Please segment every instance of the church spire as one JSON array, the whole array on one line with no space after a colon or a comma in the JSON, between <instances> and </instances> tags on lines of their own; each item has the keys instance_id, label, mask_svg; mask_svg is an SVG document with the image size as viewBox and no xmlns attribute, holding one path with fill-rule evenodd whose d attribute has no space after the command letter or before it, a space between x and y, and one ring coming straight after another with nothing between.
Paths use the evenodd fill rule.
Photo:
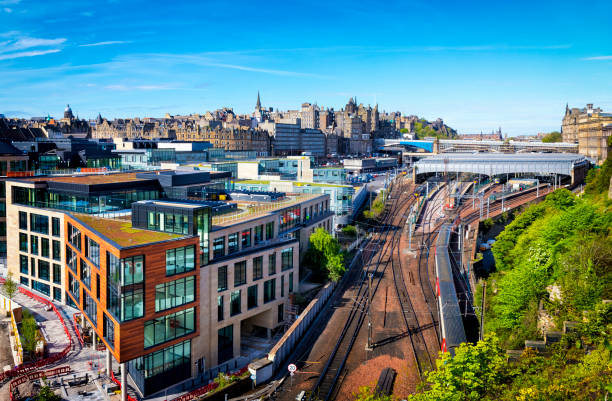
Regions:
<instances>
[{"instance_id":1,"label":"church spire","mask_svg":"<svg viewBox=\"0 0 612 401\"><path fill-rule=\"evenodd\" d=\"M257 110L261 109L260 94L258 90L258 92L256 106L256 110Z\"/></svg>"}]
</instances>

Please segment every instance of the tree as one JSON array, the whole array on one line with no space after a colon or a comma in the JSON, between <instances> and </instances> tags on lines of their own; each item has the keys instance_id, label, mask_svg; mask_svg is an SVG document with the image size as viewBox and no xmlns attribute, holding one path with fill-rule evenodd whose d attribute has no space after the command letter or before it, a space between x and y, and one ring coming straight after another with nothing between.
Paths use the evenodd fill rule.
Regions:
<instances>
[{"instance_id":1,"label":"tree","mask_svg":"<svg viewBox=\"0 0 612 401\"><path fill-rule=\"evenodd\" d=\"M403 128L399 130L401 131L399 132L404 133L408 133L408 129L407 128Z\"/></svg>"},{"instance_id":2,"label":"tree","mask_svg":"<svg viewBox=\"0 0 612 401\"><path fill-rule=\"evenodd\" d=\"M42 337L40 333L36 322L34 318L28 310L24 310L21 326L22 348L27 352L31 354L35 353L36 347L38 342Z\"/></svg>"},{"instance_id":3,"label":"tree","mask_svg":"<svg viewBox=\"0 0 612 401\"><path fill-rule=\"evenodd\" d=\"M342 232L348 236L355 237L357 236L357 230L355 226L353 225L348 225L342 228Z\"/></svg>"},{"instance_id":4,"label":"tree","mask_svg":"<svg viewBox=\"0 0 612 401\"><path fill-rule=\"evenodd\" d=\"M336 282L343 274L345 270L344 263L344 256L341 252L337 239L330 234L323 228L317 228L311 235L309 240L310 246L307 252L304 260L305 264L309 265L315 274L321 274L323 267L328 278Z\"/></svg>"},{"instance_id":5,"label":"tree","mask_svg":"<svg viewBox=\"0 0 612 401\"><path fill-rule=\"evenodd\" d=\"M497 336L490 334L475 345L464 343L456 348L454 358L448 353L442 353L436 361L437 369L426 373L429 389L411 396L407 399L414 401L427 401L431 400L450 401L462 401L481 400L487 394L495 391L496 387L504 380L505 356L503 349L499 346Z\"/></svg>"},{"instance_id":6,"label":"tree","mask_svg":"<svg viewBox=\"0 0 612 401\"><path fill-rule=\"evenodd\" d=\"M62 399L61 397L57 395L47 386L43 386L40 390L38 394L34 397L34 401L61 401Z\"/></svg>"},{"instance_id":7,"label":"tree","mask_svg":"<svg viewBox=\"0 0 612 401\"><path fill-rule=\"evenodd\" d=\"M391 401L393 398L390 396L378 394L372 387L368 386L360 386L358 392L353 394L355 401Z\"/></svg>"},{"instance_id":8,"label":"tree","mask_svg":"<svg viewBox=\"0 0 612 401\"><path fill-rule=\"evenodd\" d=\"M11 304L13 299L15 295L18 290L18 284L14 281L12 277L12 273L9 272L7 277L2 287L2 291L6 296L9 300L9 310L13 308Z\"/></svg>"},{"instance_id":9,"label":"tree","mask_svg":"<svg viewBox=\"0 0 612 401\"><path fill-rule=\"evenodd\" d=\"M562 135L560 132L554 131L552 132L547 134L543 136L542 141L544 143L550 143L561 142L562 140Z\"/></svg>"}]
</instances>

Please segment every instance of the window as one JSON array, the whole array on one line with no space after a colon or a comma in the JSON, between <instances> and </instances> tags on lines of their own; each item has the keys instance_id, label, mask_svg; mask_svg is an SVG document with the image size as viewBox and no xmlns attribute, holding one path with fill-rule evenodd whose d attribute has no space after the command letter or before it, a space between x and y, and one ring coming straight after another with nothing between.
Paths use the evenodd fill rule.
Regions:
<instances>
[{"instance_id":1,"label":"window","mask_svg":"<svg viewBox=\"0 0 612 401\"><path fill-rule=\"evenodd\" d=\"M32 276L36 276L36 259L34 258L30 258L30 275Z\"/></svg>"},{"instance_id":2,"label":"window","mask_svg":"<svg viewBox=\"0 0 612 401\"><path fill-rule=\"evenodd\" d=\"M251 229L250 229L243 231L241 234L241 242L242 250L251 246Z\"/></svg>"},{"instance_id":3,"label":"window","mask_svg":"<svg viewBox=\"0 0 612 401\"><path fill-rule=\"evenodd\" d=\"M269 275L274 275L276 272L276 254L275 252L271 254L270 254L268 258L269 268Z\"/></svg>"},{"instance_id":4,"label":"window","mask_svg":"<svg viewBox=\"0 0 612 401\"><path fill-rule=\"evenodd\" d=\"M195 247L191 244L190 246L167 250L166 253L166 275L168 276L182 273L194 270L195 268Z\"/></svg>"},{"instance_id":5,"label":"window","mask_svg":"<svg viewBox=\"0 0 612 401\"><path fill-rule=\"evenodd\" d=\"M68 246L66 246L66 264L76 275L77 271L77 258L78 260L76 253Z\"/></svg>"},{"instance_id":6,"label":"window","mask_svg":"<svg viewBox=\"0 0 612 401\"><path fill-rule=\"evenodd\" d=\"M61 284L62 277L61 270L61 266L57 264L53 264L52 269L53 267L53 283L57 284Z\"/></svg>"},{"instance_id":7,"label":"window","mask_svg":"<svg viewBox=\"0 0 612 401\"><path fill-rule=\"evenodd\" d=\"M49 239L45 238L46 237L41 237L41 256L44 257L49 257L49 251L50 253L49 246Z\"/></svg>"},{"instance_id":8,"label":"window","mask_svg":"<svg viewBox=\"0 0 612 401\"><path fill-rule=\"evenodd\" d=\"M234 316L241 313L241 290L237 290L232 292L231 291L230 306L230 316Z\"/></svg>"},{"instance_id":9,"label":"window","mask_svg":"<svg viewBox=\"0 0 612 401\"><path fill-rule=\"evenodd\" d=\"M24 285L29 287L29 278L22 276L20 276L20 284Z\"/></svg>"},{"instance_id":10,"label":"window","mask_svg":"<svg viewBox=\"0 0 612 401\"><path fill-rule=\"evenodd\" d=\"M54 240L52 242L52 256L54 260L61 261L61 245L60 241Z\"/></svg>"},{"instance_id":11,"label":"window","mask_svg":"<svg viewBox=\"0 0 612 401\"><path fill-rule=\"evenodd\" d=\"M281 258L282 262L281 267L282 271L285 271L293 268L293 248L287 248L281 251Z\"/></svg>"},{"instance_id":12,"label":"window","mask_svg":"<svg viewBox=\"0 0 612 401\"><path fill-rule=\"evenodd\" d=\"M225 256L225 237L218 237L220 238L216 238L213 242L213 258L219 258Z\"/></svg>"},{"instance_id":13,"label":"window","mask_svg":"<svg viewBox=\"0 0 612 401\"><path fill-rule=\"evenodd\" d=\"M227 266L220 266L219 265L217 275L218 273L218 292L222 291L227 290L228 286L227 277Z\"/></svg>"},{"instance_id":14,"label":"window","mask_svg":"<svg viewBox=\"0 0 612 401\"><path fill-rule=\"evenodd\" d=\"M236 253L239 249L238 240L238 234L240 233L236 233L228 235L228 254Z\"/></svg>"},{"instance_id":15,"label":"window","mask_svg":"<svg viewBox=\"0 0 612 401\"><path fill-rule=\"evenodd\" d=\"M27 213L22 211L19 211L19 229L27 230L28 228L27 217Z\"/></svg>"},{"instance_id":16,"label":"window","mask_svg":"<svg viewBox=\"0 0 612 401\"><path fill-rule=\"evenodd\" d=\"M75 300L77 304L79 304L80 290L79 281L70 273L69 272L68 279L68 290Z\"/></svg>"},{"instance_id":17,"label":"window","mask_svg":"<svg viewBox=\"0 0 612 401\"><path fill-rule=\"evenodd\" d=\"M275 285L276 279L272 279L265 282L264 283L264 303L266 303L275 300Z\"/></svg>"},{"instance_id":18,"label":"window","mask_svg":"<svg viewBox=\"0 0 612 401\"><path fill-rule=\"evenodd\" d=\"M87 286L87 288L91 289L91 270L89 266L83 259L79 259L80 261L80 278L83 283Z\"/></svg>"},{"instance_id":19,"label":"window","mask_svg":"<svg viewBox=\"0 0 612 401\"><path fill-rule=\"evenodd\" d=\"M269 240L273 238L274 236L274 222L270 222L266 224L266 239Z\"/></svg>"},{"instance_id":20,"label":"window","mask_svg":"<svg viewBox=\"0 0 612 401\"><path fill-rule=\"evenodd\" d=\"M53 299L60 302L62 301L62 293L61 288L55 287L53 287Z\"/></svg>"},{"instance_id":21,"label":"window","mask_svg":"<svg viewBox=\"0 0 612 401\"><path fill-rule=\"evenodd\" d=\"M289 274L289 293L291 293L293 292L293 288L294 274L295 273L291 272Z\"/></svg>"},{"instance_id":22,"label":"window","mask_svg":"<svg viewBox=\"0 0 612 401\"><path fill-rule=\"evenodd\" d=\"M263 225L259 225L255 227L254 232L254 245L256 245L262 242L264 239L263 234L264 236L264 227Z\"/></svg>"},{"instance_id":23,"label":"window","mask_svg":"<svg viewBox=\"0 0 612 401\"><path fill-rule=\"evenodd\" d=\"M263 278L263 256L260 256L253 258L253 280L257 280Z\"/></svg>"},{"instance_id":24,"label":"window","mask_svg":"<svg viewBox=\"0 0 612 401\"><path fill-rule=\"evenodd\" d=\"M142 254L137 256L129 257L121 259L120 262L122 275L121 280L121 284L124 286L133 284L142 283L144 278L144 257Z\"/></svg>"},{"instance_id":25,"label":"window","mask_svg":"<svg viewBox=\"0 0 612 401\"><path fill-rule=\"evenodd\" d=\"M96 273L96 297L99 302L100 300L100 275Z\"/></svg>"},{"instance_id":26,"label":"window","mask_svg":"<svg viewBox=\"0 0 612 401\"><path fill-rule=\"evenodd\" d=\"M233 358L233 324L218 330L218 359L217 363L220 364L229 360Z\"/></svg>"},{"instance_id":27,"label":"window","mask_svg":"<svg viewBox=\"0 0 612 401\"><path fill-rule=\"evenodd\" d=\"M190 276L162 284L156 285L155 306L155 311L157 312L186 304L195 300L195 276Z\"/></svg>"},{"instance_id":28,"label":"window","mask_svg":"<svg viewBox=\"0 0 612 401\"><path fill-rule=\"evenodd\" d=\"M38 282L39 281L33 280L32 281L32 288L37 291L42 293L47 296L50 296L50 286L46 284Z\"/></svg>"},{"instance_id":29,"label":"window","mask_svg":"<svg viewBox=\"0 0 612 401\"><path fill-rule=\"evenodd\" d=\"M125 321L133 319L142 317L144 314L144 292L142 288L138 289L130 290L125 290L120 296L120 303L121 321Z\"/></svg>"},{"instance_id":30,"label":"window","mask_svg":"<svg viewBox=\"0 0 612 401\"><path fill-rule=\"evenodd\" d=\"M278 323L280 323L284 321L284 304L279 304L277 308L278 312Z\"/></svg>"},{"instance_id":31,"label":"window","mask_svg":"<svg viewBox=\"0 0 612 401\"><path fill-rule=\"evenodd\" d=\"M87 292L83 288L83 302L84 304L83 309L85 313L89 318L94 325L95 327L97 324L97 306L95 301L91 298Z\"/></svg>"},{"instance_id":32,"label":"window","mask_svg":"<svg viewBox=\"0 0 612 401\"><path fill-rule=\"evenodd\" d=\"M42 234L49 234L49 217L32 213L30 215L30 231L36 232Z\"/></svg>"},{"instance_id":33,"label":"window","mask_svg":"<svg viewBox=\"0 0 612 401\"><path fill-rule=\"evenodd\" d=\"M258 290L257 285L253 285L253 286L248 287L247 298L247 308L250 309L257 307L257 296Z\"/></svg>"},{"instance_id":34,"label":"window","mask_svg":"<svg viewBox=\"0 0 612 401\"><path fill-rule=\"evenodd\" d=\"M195 330L195 308L188 309L179 311L159 318L146 321L144 327L144 347L147 348L193 333Z\"/></svg>"},{"instance_id":35,"label":"window","mask_svg":"<svg viewBox=\"0 0 612 401\"><path fill-rule=\"evenodd\" d=\"M218 315L218 321L222 321L224 318L224 297L225 296L221 295L217 297Z\"/></svg>"},{"instance_id":36,"label":"window","mask_svg":"<svg viewBox=\"0 0 612 401\"><path fill-rule=\"evenodd\" d=\"M27 234L21 233L19 234L20 246L20 251L27 252L28 252L28 238Z\"/></svg>"},{"instance_id":37,"label":"window","mask_svg":"<svg viewBox=\"0 0 612 401\"><path fill-rule=\"evenodd\" d=\"M103 336L104 338L110 346L110 347L114 349L114 340L115 336L114 329L114 322L108 317L106 313L103 313Z\"/></svg>"},{"instance_id":38,"label":"window","mask_svg":"<svg viewBox=\"0 0 612 401\"><path fill-rule=\"evenodd\" d=\"M284 292L285 280L285 276L283 275L281 275L280 280L281 278L280 285L281 295L280 293L281 298L284 297Z\"/></svg>"},{"instance_id":39,"label":"window","mask_svg":"<svg viewBox=\"0 0 612 401\"><path fill-rule=\"evenodd\" d=\"M42 280L49 281L50 279L50 264L47 262L42 260L38 260L38 277Z\"/></svg>"},{"instance_id":40,"label":"window","mask_svg":"<svg viewBox=\"0 0 612 401\"><path fill-rule=\"evenodd\" d=\"M31 235L30 238L30 252L31 254L38 255L39 252L38 247L39 242L38 241L38 237L36 236Z\"/></svg>"},{"instance_id":41,"label":"window","mask_svg":"<svg viewBox=\"0 0 612 401\"><path fill-rule=\"evenodd\" d=\"M81 249L81 235L80 231L69 223L68 226L68 234L67 232L68 242L80 251Z\"/></svg>"},{"instance_id":42,"label":"window","mask_svg":"<svg viewBox=\"0 0 612 401\"><path fill-rule=\"evenodd\" d=\"M56 217L52 217L52 235L58 237L61 235L60 232L60 219Z\"/></svg>"},{"instance_id":43,"label":"window","mask_svg":"<svg viewBox=\"0 0 612 401\"><path fill-rule=\"evenodd\" d=\"M85 254L86 258L90 261L96 266L99 267L100 255L100 247L98 243L94 241L89 237L85 236L86 243Z\"/></svg>"},{"instance_id":44,"label":"window","mask_svg":"<svg viewBox=\"0 0 612 401\"><path fill-rule=\"evenodd\" d=\"M240 261L242 262L235 263L234 266L234 287L236 287L242 285L246 283L246 261Z\"/></svg>"},{"instance_id":45,"label":"window","mask_svg":"<svg viewBox=\"0 0 612 401\"><path fill-rule=\"evenodd\" d=\"M26 274L27 276L28 272L28 257L24 256L25 255L20 255L20 273Z\"/></svg>"},{"instance_id":46,"label":"window","mask_svg":"<svg viewBox=\"0 0 612 401\"><path fill-rule=\"evenodd\" d=\"M181 381L190 377L191 371L191 345L190 341L185 341L180 343L132 360L128 362L128 370L132 376L136 376L136 381L144 382L145 393L151 394L168 386L168 374L172 378L173 382Z\"/></svg>"}]
</instances>

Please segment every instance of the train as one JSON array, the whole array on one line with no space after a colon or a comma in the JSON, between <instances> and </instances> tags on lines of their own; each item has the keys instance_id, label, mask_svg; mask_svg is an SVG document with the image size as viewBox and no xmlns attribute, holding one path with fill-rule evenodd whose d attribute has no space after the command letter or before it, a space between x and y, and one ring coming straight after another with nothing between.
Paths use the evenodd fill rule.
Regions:
<instances>
[{"instance_id":1,"label":"train","mask_svg":"<svg viewBox=\"0 0 612 401\"><path fill-rule=\"evenodd\" d=\"M440 337L441 350L444 352L450 352L454 356L455 349L462 343L467 341L465 329L456 291L449 251L449 242L452 229L452 224L446 223L441 226L436 243L435 254L436 284L436 289L440 322Z\"/></svg>"}]
</instances>

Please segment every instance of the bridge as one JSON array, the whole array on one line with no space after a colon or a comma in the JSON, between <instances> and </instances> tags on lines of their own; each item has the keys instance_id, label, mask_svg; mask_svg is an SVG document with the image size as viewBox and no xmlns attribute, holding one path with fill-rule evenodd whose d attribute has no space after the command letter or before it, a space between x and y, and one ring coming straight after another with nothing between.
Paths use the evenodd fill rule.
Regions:
<instances>
[{"instance_id":1,"label":"bridge","mask_svg":"<svg viewBox=\"0 0 612 401\"><path fill-rule=\"evenodd\" d=\"M590 163L585 156L578 154L562 154L544 153L534 154L530 153L518 154L488 153L456 153L452 154L436 155L421 159L414 164L414 177L418 174L451 172L479 174L491 177L504 174L530 174L538 176L563 175L572 177L572 183L583 181Z\"/></svg>"},{"instance_id":2,"label":"bridge","mask_svg":"<svg viewBox=\"0 0 612 401\"><path fill-rule=\"evenodd\" d=\"M375 143L378 150L384 150L395 147L404 147L422 149L430 153L443 153L464 152L483 151L488 152L511 153L544 152L567 153L578 153L578 144L574 143L554 143L532 142L517 141L511 140L507 141L479 140L464 140L442 139L438 141L433 139L429 140L393 139L377 139Z\"/></svg>"}]
</instances>

